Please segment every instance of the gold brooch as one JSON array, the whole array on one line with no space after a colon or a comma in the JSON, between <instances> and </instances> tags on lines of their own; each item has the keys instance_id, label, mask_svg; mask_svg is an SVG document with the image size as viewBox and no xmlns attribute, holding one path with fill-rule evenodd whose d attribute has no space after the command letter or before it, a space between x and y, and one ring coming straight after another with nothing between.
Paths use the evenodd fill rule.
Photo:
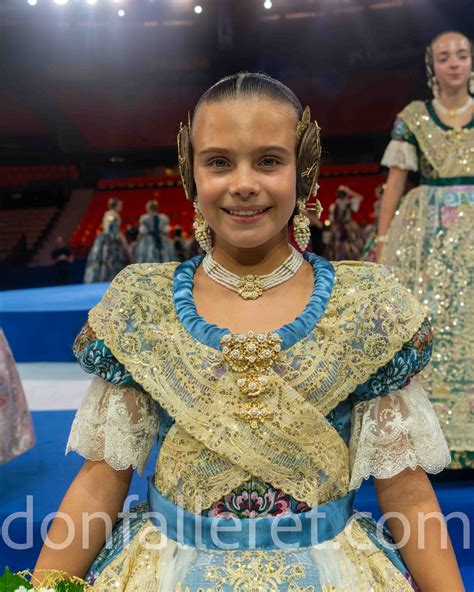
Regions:
<instances>
[{"instance_id":1,"label":"gold brooch","mask_svg":"<svg viewBox=\"0 0 474 592\"><path fill-rule=\"evenodd\" d=\"M221 342L224 359L231 371L239 374L236 382L242 394L252 400L247 402L243 408L235 413L236 417L248 423L252 429L257 429L267 419L273 417L273 412L261 402L254 402L255 398L271 393L271 379L270 370L281 354L282 338L278 333L255 333L251 331L246 334L228 334L223 337Z\"/></svg>"}]
</instances>

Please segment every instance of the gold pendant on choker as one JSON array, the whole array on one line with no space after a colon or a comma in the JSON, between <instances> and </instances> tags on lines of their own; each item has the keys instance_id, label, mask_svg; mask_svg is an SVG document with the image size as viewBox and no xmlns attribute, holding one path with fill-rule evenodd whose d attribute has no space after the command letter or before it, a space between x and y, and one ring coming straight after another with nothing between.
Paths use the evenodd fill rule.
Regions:
<instances>
[{"instance_id":1,"label":"gold pendant on choker","mask_svg":"<svg viewBox=\"0 0 474 592\"><path fill-rule=\"evenodd\" d=\"M263 289L261 285L260 279L258 275L249 274L243 276L237 289L238 294L245 300L254 300L260 297L263 293Z\"/></svg>"}]
</instances>

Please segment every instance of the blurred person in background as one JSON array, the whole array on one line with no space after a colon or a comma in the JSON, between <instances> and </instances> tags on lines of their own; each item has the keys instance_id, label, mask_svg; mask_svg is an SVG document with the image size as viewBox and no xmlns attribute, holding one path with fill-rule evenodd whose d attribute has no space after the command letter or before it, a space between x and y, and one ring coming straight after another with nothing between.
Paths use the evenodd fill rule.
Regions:
<instances>
[{"instance_id":1,"label":"blurred person in background","mask_svg":"<svg viewBox=\"0 0 474 592\"><path fill-rule=\"evenodd\" d=\"M32 422L24 392L11 350L2 329L0 327L0 465L22 454L32 448L35 443L35 439Z\"/></svg>"},{"instance_id":2,"label":"blurred person in background","mask_svg":"<svg viewBox=\"0 0 474 592\"><path fill-rule=\"evenodd\" d=\"M72 253L70 248L65 242L62 236L58 236L56 240L56 245L51 253L51 257L54 262L55 270L56 268L57 283L60 285L70 284L70 268L73 261Z\"/></svg>"},{"instance_id":3,"label":"blurred person in background","mask_svg":"<svg viewBox=\"0 0 474 592\"><path fill-rule=\"evenodd\" d=\"M375 262L376 260L377 230L381 201L385 186L384 184L380 184L375 189L375 196L376 198L373 205L373 210L371 214L371 220L364 229L365 243L361 253L361 260Z\"/></svg>"},{"instance_id":4,"label":"blurred person in background","mask_svg":"<svg viewBox=\"0 0 474 592\"><path fill-rule=\"evenodd\" d=\"M390 169L380 209L377 243L377 259L393 271L399 279L430 311L429 315L436 332L436 345L430 369L424 376L425 384L451 450L452 462L449 469L474 469L474 328L473 324L474 218L474 100L473 43L462 34L449 31L436 36L426 50L425 59L428 83L434 95L431 101L413 101L398 114L392 133L392 137L381 162ZM421 184L405 194L408 171L419 171Z\"/></svg>"},{"instance_id":5,"label":"blurred person in background","mask_svg":"<svg viewBox=\"0 0 474 592\"><path fill-rule=\"evenodd\" d=\"M108 208L104 215L102 224L103 230L96 238L90 252L87 260L84 278L84 283L103 282L111 281L130 261L130 257L126 240L120 230L121 218L119 213L122 208L122 201L116 198L110 198L108 202Z\"/></svg>"},{"instance_id":6,"label":"blurred person in background","mask_svg":"<svg viewBox=\"0 0 474 592\"><path fill-rule=\"evenodd\" d=\"M146 205L146 213L140 217L139 226L139 234L134 253L134 258L137 263L157 263L168 262L174 260L176 256L173 244L169 236L170 228L170 222L169 217L159 211L158 201L154 200L149 200Z\"/></svg>"},{"instance_id":7,"label":"blurred person in background","mask_svg":"<svg viewBox=\"0 0 474 592\"><path fill-rule=\"evenodd\" d=\"M342 185L337 188L336 198L329 208L330 234L328 238L327 251L327 256L329 260L358 260L364 243L362 230L357 222L353 220L352 213L359 211L361 202L363 198L361 195L346 186Z\"/></svg>"},{"instance_id":8,"label":"blurred person in background","mask_svg":"<svg viewBox=\"0 0 474 592\"><path fill-rule=\"evenodd\" d=\"M184 261L189 258L189 251L191 239L184 237L183 227L177 226L174 231L174 247L177 261Z\"/></svg>"}]
</instances>

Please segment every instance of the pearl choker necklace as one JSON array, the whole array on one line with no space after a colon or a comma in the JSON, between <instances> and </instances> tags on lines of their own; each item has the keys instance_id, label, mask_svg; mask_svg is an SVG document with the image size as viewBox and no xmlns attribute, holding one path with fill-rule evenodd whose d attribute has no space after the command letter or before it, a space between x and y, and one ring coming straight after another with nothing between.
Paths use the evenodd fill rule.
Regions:
<instances>
[{"instance_id":1,"label":"pearl choker necklace","mask_svg":"<svg viewBox=\"0 0 474 592\"><path fill-rule=\"evenodd\" d=\"M302 265L304 256L291 246L291 253L283 263L270 273L263 275L248 274L243 276L240 276L229 271L213 259L211 252L207 253L202 262L204 271L212 280L239 294L245 300L254 300L260 297L264 291L281 284L293 277Z\"/></svg>"},{"instance_id":2,"label":"pearl choker necklace","mask_svg":"<svg viewBox=\"0 0 474 592\"><path fill-rule=\"evenodd\" d=\"M445 115L453 117L459 115L463 114L468 111L472 107L474 102L472 98L469 96L465 104L457 109L449 109L444 106L438 99L433 99L433 104L437 110Z\"/></svg>"}]
</instances>

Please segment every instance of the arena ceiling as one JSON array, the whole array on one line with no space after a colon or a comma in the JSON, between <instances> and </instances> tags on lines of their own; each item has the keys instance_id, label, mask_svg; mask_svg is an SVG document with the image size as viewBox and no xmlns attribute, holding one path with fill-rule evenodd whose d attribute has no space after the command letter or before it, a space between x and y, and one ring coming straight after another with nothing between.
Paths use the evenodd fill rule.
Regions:
<instances>
[{"instance_id":1,"label":"arena ceiling","mask_svg":"<svg viewBox=\"0 0 474 592\"><path fill-rule=\"evenodd\" d=\"M4 160L19 154L47 151L70 154L150 151L174 144L177 125L205 88L223 75L240 70L264 71L288 83L312 107L328 137L386 132L397 110L413 97L426 94L423 72L423 49L430 37L441 30L452 27L474 37L474 0L272 0L271 7L264 8L264 0L96 0L70 0L60 5L54 0L18 0L4 0L0 5L0 66L3 74L0 90L0 153ZM199 3L202 13L194 12Z\"/></svg>"}]
</instances>

